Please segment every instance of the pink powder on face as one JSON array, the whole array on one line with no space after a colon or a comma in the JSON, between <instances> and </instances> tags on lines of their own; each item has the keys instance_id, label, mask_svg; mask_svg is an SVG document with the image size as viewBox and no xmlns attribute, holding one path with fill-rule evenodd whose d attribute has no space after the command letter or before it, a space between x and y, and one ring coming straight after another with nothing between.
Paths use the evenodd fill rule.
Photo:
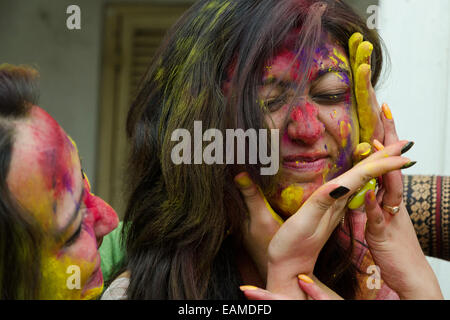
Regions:
<instances>
[{"instance_id":1,"label":"pink powder on face","mask_svg":"<svg viewBox=\"0 0 450 320\"><path fill-rule=\"evenodd\" d=\"M73 156L74 148L71 142L58 124L50 115L40 108L32 108L32 117L35 117L38 121L33 122L31 126L36 145L43 150L37 158L45 185L48 190L53 190L55 199L57 199L66 192L73 193L75 186L73 176Z\"/></svg>"},{"instance_id":2,"label":"pink powder on face","mask_svg":"<svg viewBox=\"0 0 450 320\"><path fill-rule=\"evenodd\" d=\"M85 206L89 212L88 216L86 218L86 224L90 225L92 229L95 233L95 237L98 239L110 232L117 227L118 223L118 218L116 213L111 206L110 206L103 200L90 192L90 187L86 178L85 183L85 193L84 202Z\"/></svg>"}]
</instances>

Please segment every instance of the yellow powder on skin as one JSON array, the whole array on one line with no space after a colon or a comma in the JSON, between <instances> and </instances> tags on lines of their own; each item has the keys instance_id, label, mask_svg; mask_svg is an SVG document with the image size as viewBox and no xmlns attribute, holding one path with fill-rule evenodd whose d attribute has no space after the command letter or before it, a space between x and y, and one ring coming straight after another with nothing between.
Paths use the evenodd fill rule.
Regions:
<instances>
[{"instance_id":1,"label":"yellow powder on skin","mask_svg":"<svg viewBox=\"0 0 450 320\"><path fill-rule=\"evenodd\" d=\"M83 288L92 273L89 271L95 269L95 262L90 262L70 259L66 257L57 258L56 255L46 254L42 260L42 281L40 299L45 300L84 300L97 298L103 292L103 283L101 287L94 288L82 294ZM69 288L68 283L73 273L68 272L70 266L77 266L80 270L80 281L79 279L80 287L78 288Z\"/></svg>"},{"instance_id":2,"label":"yellow powder on skin","mask_svg":"<svg viewBox=\"0 0 450 320\"><path fill-rule=\"evenodd\" d=\"M291 215L296 213L301 206L302 205L304 192L303 188L299 186L295 185L291 185L283 190L281 193L281 200L280 209L281 209L285 212Z\"/></svg>"},{"instance_id":3,"label":"yellow powder on skin","mask_svg":"<svg viewBox=\"0 0 450 320\"><path fill-rule=\"evenodd\" d=\"M333 48L333 52L334 56L338 58L340 62L339 65L340 66L345 69L349 69L350 67L348 59L335 48ZM330 57L337 65L338 63L335 58Z\"/></svg>"},{"instance_id":4,"label":"yellow powder on skin","mask_svg":"<svg viewBox=\"0 0 450 320\"><path fill-rule=\"evenodd\" d=\"M282 218L274 211L264 195L261 189L258 187L259 190L262 196L267 209L268 209L274 220L281 226L284 222Z\"/></svg>"}]
</instances>

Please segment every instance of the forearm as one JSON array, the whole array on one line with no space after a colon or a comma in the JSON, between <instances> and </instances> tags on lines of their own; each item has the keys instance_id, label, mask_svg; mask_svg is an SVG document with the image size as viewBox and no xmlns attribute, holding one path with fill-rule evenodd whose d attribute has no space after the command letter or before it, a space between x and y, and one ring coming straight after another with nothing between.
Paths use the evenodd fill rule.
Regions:
<instances>
[{"instance_id":1,"label":"forearm","mask_svg":"<svg viewBox=\"0 0 450 320\"><path fill-rule=\"evenodd\" d=\"M442 293L437 279L431 267L425 257L424 255L422 259L415 258L414 263L409 263L407 267L405 267L406 263L396 263L394 259L390 259L390 263L379 263L381 270L381 276L386 284L398 294L401 300L430 300L443 299Z\"/></svg>"},{"instance_id":2,"label":"forearm","mask_svg":"<svg viewBox=\"0 0 450 320\"><path fill-rule=\"evenodd\" d=\"M437 279L433 271L429 265L421 272L415 272L418 274L409 276L409 284L402 288L397 291L398 294L401 300L442 300L443 296Z\"/></svg>"}]
</instances>

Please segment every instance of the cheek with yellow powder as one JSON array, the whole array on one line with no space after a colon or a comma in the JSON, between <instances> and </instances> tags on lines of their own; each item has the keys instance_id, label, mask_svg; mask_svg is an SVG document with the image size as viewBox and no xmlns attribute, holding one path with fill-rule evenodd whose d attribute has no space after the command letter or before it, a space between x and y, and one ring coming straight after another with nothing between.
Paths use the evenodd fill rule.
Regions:
<instances>
[{"instance_id":1,"label":"cheek with yellow powder","mask_svg":"<svg viewBox=\"0 0 450 320\"><path fill-rule=\"evenodd\" d=\"M71 257L63 256L59 257L55 254L48 254L48 252L42 257L42 272L41 299L48 300L79 300L83 299L85 300L97 298L102 293L103 285L88 290L84 290L84 286L89 279L92 273L87 270L94 270L95 266L95 262L89 262L85 260L75 260Z\"/></svg>"}]
</instances>

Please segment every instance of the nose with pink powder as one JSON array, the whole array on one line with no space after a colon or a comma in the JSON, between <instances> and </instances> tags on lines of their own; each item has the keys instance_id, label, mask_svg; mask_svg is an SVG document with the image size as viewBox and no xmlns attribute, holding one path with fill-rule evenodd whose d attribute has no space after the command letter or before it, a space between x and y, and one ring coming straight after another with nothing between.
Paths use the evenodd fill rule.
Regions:
<instances>
[{"instance_id":1,"label":"nose with pink powder","mask_svg":"<svg viewBox=\"0 0 450 320\"><path fill-rule=\"evenodd\" d=\"M290 123L288 127L288 133L291 139L300 140L304 143L308 144L312 144L319 140L322 136L325 130L325 125L318 119L319 113L318 108L312 104L308 102L304 104L299 106L294 107L291 113L290 119Z\"/></svg>"}]
</instances>

